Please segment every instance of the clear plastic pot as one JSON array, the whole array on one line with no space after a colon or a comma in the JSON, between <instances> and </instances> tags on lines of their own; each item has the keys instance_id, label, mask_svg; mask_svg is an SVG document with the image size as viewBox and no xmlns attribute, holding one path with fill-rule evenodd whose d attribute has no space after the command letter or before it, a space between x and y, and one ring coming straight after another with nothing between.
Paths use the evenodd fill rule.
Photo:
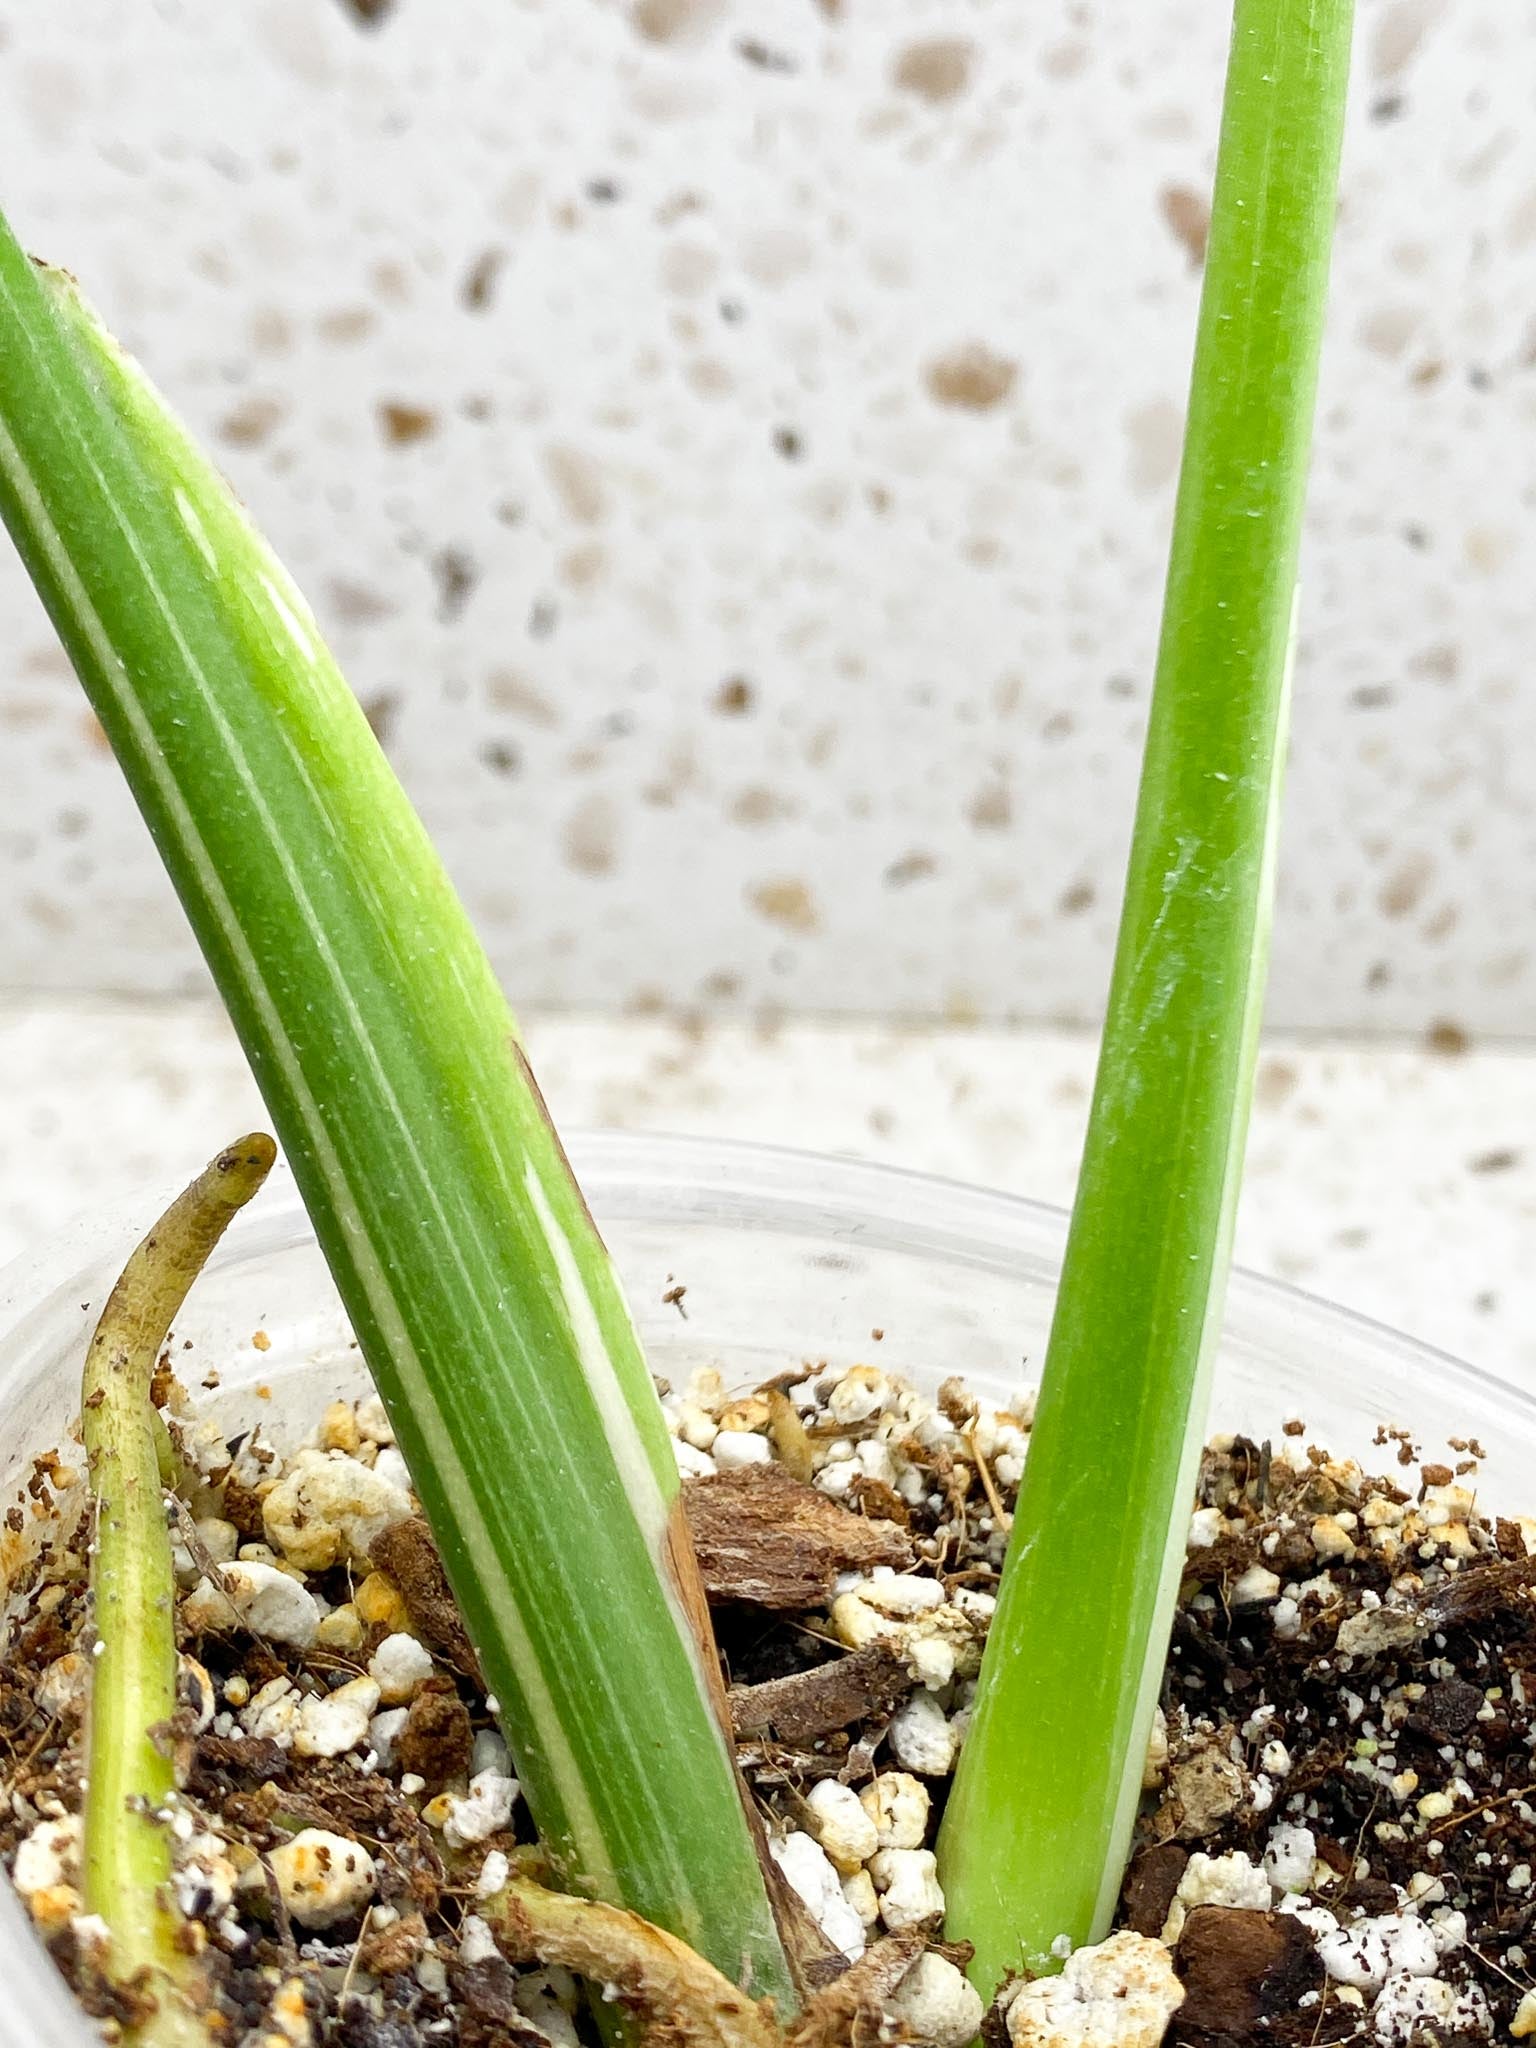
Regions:
<instances>
[{"instance_id":1,"label":"clear plastic pot","mask_svg":"<svg viewBox=\"0 0 1536 2048\"><path fill-rule=\"evenodd\" d=\"M983 1190L830 1158L710 1141L594 1133L571 1141L572 1160L623 1273L654 1371L679 1384L697 1364L716 1364L744 1387L800 1359L876 1362L930 1386L955 1373L998 1401L1014 1398L1039 1370L1066 1224L1060 1211ZM1525 1391L1363 1319L1244 1273L1232 1282L1211 1425L1261 1436L1300 1415L1313 1442L1365 1455L1379 1424L1402 1424L1435 1449L1451 1436L1477 1438L1487 1452L1480 1482L1489 1498L1515 1511L1531 1504L1536 1404ZM234 1225L178 1325L179 1369L192 1387L215 1365L223 1383L209 1398L232 1430L259 1419L281 1440L307 1429L334 1395L358 1390L363 1370L291 1182L282 1177ZM160 1204L153 1193L82 1223L0 1275L0 1466L7 1503L16 1496L36 1453L59 1445L77 1408L80 1358L106 1289ZM94 2036L70 2002L13 1894L0 1884L0 2048L88 2048Z\"/></svg>"}]
</instances>

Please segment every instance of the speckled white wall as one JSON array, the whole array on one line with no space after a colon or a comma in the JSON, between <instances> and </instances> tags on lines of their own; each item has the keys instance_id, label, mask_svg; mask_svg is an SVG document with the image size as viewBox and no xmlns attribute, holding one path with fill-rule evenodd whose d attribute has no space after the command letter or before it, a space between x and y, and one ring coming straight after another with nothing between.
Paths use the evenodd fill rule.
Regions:
<instances>
[{"instance_id":1,"label":"speckled white wall","mask_svg":"<svg viewBox=\"0 0 1536 2048\"><path fill-rule=\"evenodd\" d=\"M31 245L70 265L218 454L296 571L470 900L514 997L536 1003L756 1005L1033 1019L1092 1014L1103 982L1151 654L1199 266L1227 10L1220 0L1062 0L464 0L0 1L0 190ZM1536 1015L1536 697L1526 672L1536 619L1536 7L1531 0L1363 0L1306 582L1273 1021L1308 1026L1525 1032ZM197 969L147 845L19 576L0 568L0 976L13 987L180 989Z\"/></svg>"}]
</instances>

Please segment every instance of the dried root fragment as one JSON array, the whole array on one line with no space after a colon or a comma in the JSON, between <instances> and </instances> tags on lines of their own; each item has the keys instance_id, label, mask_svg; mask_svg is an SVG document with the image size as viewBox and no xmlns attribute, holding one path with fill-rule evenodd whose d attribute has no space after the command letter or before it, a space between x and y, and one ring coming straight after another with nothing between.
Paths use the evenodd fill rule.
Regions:
<instances>
[{"instance_id":1,"label":"dried root fragment","mask_svg":"<svg viewBox=\"0 0 1536 2048\"><path fill-rule=\"evenodd\" d=\"M733 1688L727 1696L737 1739L769 1737L789 1745L807 1744L829 1733L886 1714L910 1693L913 1683L903 1658L886 1642L875 1642L864 1648L801 1672L758 1684Z\"/></svg>"},{"instance_id":2,"label":"dried root fragment","mask_svg":"<svg viewBox=\"0 0 1536 2048\"><path fill-rule=\"evenodd\" d=\"M914 1928L892 1935L870 1947L862 1958L807 2004L784 2036L785 2048L855 2048L880 2039L885 2030L883 2023L893 1995L924 1949L924 1936Z\"/></svg>"},{"instance_id":3,"label":"dried root fragment","mask_svg":"<svg viewBox=\"0 0 1536 2048\"><path fill-rule=\"evenodd\" d=\"M857 2048L881 2038L892 1997L926 1946L922 1933L913 1929L881 1941L826 1988L809 1999L789 2029L780 2028L770 2000L755 2001L680 1940L622 1908L553 1892L524 1875L514 1875L504 1889L477 1908L511 1962L559 1965L603 1989L603 1995L625 2008L654 2048Z\"/></svg>"},{"instance_id":4,"label":"dried root fragment","mask_svg":"<svg viewBox=\"0 0 1536 2048\"><path fill-rule=\"evenodd\" d=\"M671 2048L782 2048L783 2037L773 2017L771 2001L756 2002L682 1941L622 1908L553 1892L525 1877L513 1877L504 1890L478 1908L512 1962L560 1965L612 1994L650 2038Z\"/></svg>"},{"instance_id":5,"label":"dried root fragment","mask_svg":"<svg viewBox=\"0 0 1536 2048\"><path fill-rule=\"evenodd\" d=\"M868 1571L881 1564L900 1568L912 1563L911 1541L896 1525L854 1515L773 1463L746 1466L688 1483L681 1497L709 1599L737 1601L774 1610L802 1609L826 1603L839 1573L849 1569Z\"/></svg>"}]
</instances>

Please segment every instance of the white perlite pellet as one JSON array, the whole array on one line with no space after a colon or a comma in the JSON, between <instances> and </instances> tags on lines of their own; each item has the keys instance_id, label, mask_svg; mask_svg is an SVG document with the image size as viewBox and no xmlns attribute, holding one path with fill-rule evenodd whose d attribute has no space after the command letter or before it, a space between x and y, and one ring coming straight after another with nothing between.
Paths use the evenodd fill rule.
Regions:
<instances>
[{"instance_id":1,"label":"white perlite pellet","mask_svg":"<svg viewBox=\"0 0 1536 2048\"><path fill-rule=\"evenodd\" d=\"M174 1888L179 1906L185 1917L213 1918L225 1911L233 1901L239 1877L233 1863L224 1853L225 1845L217 1835L206 1832L195 1832L184 1841L177 1841L175 1852Z\"/></svg>"},{"instance_id":2,"label":"white perlite pellet","mask_svg":"<svg viewBox=\"0 0 1536 2048\"><path fill-rule=\"evenodd\" d=\"M809 1834L797 1830L780 1839L770 1840L770 1853L828 1941L852 1961L863 1955L867 1943L863 1921L853 1905L845 1898L836 1868L820 1846Z\"/></svg>"},{"instance_id":3,"label":"white perlite pellet","mask_svg":"<svg viewBox=\"0 0 1536 2048\"><path fill-rule=\"evenodd\" d=\"M867 1867L879 1896L881 1918L889 1931L895 1933L911 1927L937 1923L943 1916L945 1900L937 1878L936 1858L930 1850L894 1848L879 1850Z\"/></svg>"},{"instance_id":4,"label":"white perlite pellet","mask_svg":"<svg viewBox=\"0 0 1536 2048\"><path fill-rule=\"evenodd\" d=\"M370 1660L368 1667L369 1676L376 1683L382 1702L389 1707L408 1704L434 1674L433 1660L422 1644L409 1634L395 1633L384 1638Z\"/></svg>"},{"instance_id":5,"label":"white perlite pellet","mask_svg":"<svg viewBox=\"0 0 1536 2048\"><path fill-rule=\"evenodd\" d=\"M1247 1568L1231 1586L1229 1597L1231 1606L1238 1608L1267 1604L1276 1600L1280 1593L1282 1583L1278 1575L1265 1567L1256 1564Z\"/></svg>"},{"instance_id":6,"label":"white perlite pellet","mask_svg":"<svg viewBox=\"0 0 1536 2048\"><path fill-rule=\"evenodd\" d=\"M1204 1852L1194 1852L1183 1871L1161 1933L1164 1943L1176 1943L1189 1913L1201 1905L1267 1911L1273 1901L1270 1879L1240 1850L1214 1857Z\"/></svg>"},{"instance_id":7,"label":"white perlite pellet","mask_svg":"<svg viewBox=\"0 0 1536 2048\"><path fill-rule=\"evenodd\" d=\"M930 1795L922 1783L908 1772L883 1772L858 1794L861 1805L875 1828L879 1849L918 1849L924 1841L931 1806Z\"/></svg>"},{"instance_id":8,"label":"white perlite pellet","mask_svg":"<svg viewBox=\"0 0 1536 2048\"><path fill-rule=\"evenodd\" d=\"M518 2010L533 2022L554 2048L578 2048L578 2039L572 2015L581 2002L575 1978L562 1969L547 1969L518 1976L513 1996Z\"/></svg>"},{"instance_id":9,"label":"white perlite pellet","mask_svg":"<svg viewBox=\"0 0 1536 2048\"><path fill-rule=\"evenodd\" d=\"M462 1966L472 1966L495 1958L499 1953L492 1931L488 1923L477 1915L471 1914L465 1917L461 1925L459 1950L457 1961Z\"/></svg>"},{"instance_id":10,"label":"white perlite pellet","mask_svg":"<svg viewBox=\"0 0 1536 2048\"><path fill-rule=\"evenodd\" d=\"M908 1772L929 1776L946 1776L953 1768L959 1744L957 1731L933 1693L920 1689L913 1694L892 1719L889 1730L889 1744L895 1760Z\"/></svg>"},{"instance_id":11,"label":"white perlite pellet","mask_svg":"<svg viewBox=\"0 0 1536 2048\"><path fill-rule=\"evenodd\" d=\"M11 1879L17 1891L30 1903L34 1896L62 1885L74 1885L78 1880L83 1823L78 1815L69 1815L59 1818L41 1820L20 1843L15 1854Z\"/></svg>"},{"instance_id":12,"label":"white perlite pellet","mask_svg":"<svg viewBox=\"0 0 1536 2048\"><path fill-rule=\"evenodd\" d=\"M857 1872L880 1847L877 1825L853 1789L833 1779L822 1779L813 1787L806 1800L816 1839L838 1871L845 1876Z\"/></svg>"},{"instance_id":13,"label":"white perlite pellet","mask_svg":"<svg viewBox=\"0 0 1536 2048\"><path fill-rule=\"evenodd\" d=\"M257 1635L305 1649L313 1644L322 1617L316 1599L301 1582L272 1564L244 1559L222 1566L220 1589L204 1577L182 1603L182 1618L193 1632L226 1631L241 1624Z\"/></svg>"},{"instance_id":14,"label":"white perlite pellet","mask_svg":"<svg viewBox=\"0 0 1536 2048\"><path fill-rule=\"evenodd\" d=\"M519 1788L517 1780L494 1771L483 1771L471 1779L467 1795L448 1798L443 1828L444 1837L451 1847L461 1848L485 1839L509 1825Z\"/></svg>"},{"instance_id":15,"label":"white perlite pellet","mask_svg":"<svg viewBox=\"0 0 1536 2048\"><path fill-rule=\"evenodd\" d=\"M1404 1974L1417 1977L1434 1975L1439 1959L1435 1942L1428 1927L1416 1917L1384 1915L1365 1918L1323 1934L1316 1947L1327 1974L1334 1982L1362 1990L1379 1991L1389 1976Z\"/></svg>"},{"instance_id":16,"label":"white perlite pellet","mask_svg":"<svg viewBox=\"0 0 1536 2048\"><path fill-rule=\"evenodd\" d=\"M909 1619L945 1604L944 1589L937 1579L907 1573L899 1574L888 1567L878 1567L868 1576L856 1578L844 1590L851 1592L879 1611L895 1619Z\"/></svg>"},{"instance_id":17,"label":"white perlite pellet","mask_svg":"<svg viewBox=\"0 0 1536 2048\"><path fill-rule=\"evenodd\" d=\"M394 1447L384 1447L379 1450L372 1469L378 1477L407 1495L411 1492L408 1467L402 1454Z\"/></svg>"},{"instance_id":18,"label":"white perlite pellet","mask_svg":"<svg viewBox=\"0 0 1536 2048\"><path fill-rule=\"evenodd\" d=\"M929 2048L967 2048L978 2032L985 2008L980 1995L956 1966L933 1953L922 1954L902 1979L890 2001L889 2011L902 2023L910 2039Z\"/></svg>"},{"instance_id":19,"label":"white perlite pellet","mask_svg":"<svg viewBox=\"0 0 1536 2048\"><path fill-rule=\"evenodd\" d=\"M752 1465L766 1465L773 1461L772 1445L766 1437L752 1432L721 1429L715 1437L712 1448L714 1464L720 1472L739 1469Z\"/></svg>"},{"instance_id":20,"label":"white perlite pellet","mask_svg":"<svg viewBox=\"0 0 1536 2048\"><path fill-rule=\"evenodd\" d=\"M1439 2027L1462 2034L1488 2036L1491 2032L1491 2017L1481 1990L1475 1986L1457 1987L1433 1977L1397 1973L1386 1980L1372 2008L1371 2023L1376 2040L1386 2048L1410 2048L1410 2044L1435 2038L1427 2029Z\"/></svg>"},{"instance_id":21,"label":"white perlite pellet","mask_svg":"<svg viewBox=\"0 0 1536 2048\"><path fill-rule=\"evenodd\" d=\"M302 1698L287 1675L279 1675L265 1684L253 1695L239 1716L242 1729L253 1738L275 1741L285 1748L291 1747L298 1727Z\"/></svg>"},{"instance_id":22,"label":"white perlite pellet","mask_svg":"<svg viewBox=\"0 0 1536 2048\"><path fill-rule=\"evenodd\" d=\"M1155 1709L1142 1776L1142 1790L1147 1791L1154 1790L1161 1786L1167 1773L1170 1755L1169 1736L1167 1721L1163 1710L1160 1706Z\"/></svg>"},{"instance_id":23,"label":"white perlite pellet","mask_svg":"<svg viewBox=\"0 0 1536 2048\"><path fill-rule=\"evenodd\" d=\"M1299 1895L1309 1890L1317 1853L1315 1836L1310 1829L1297 1824L1281 1823L1272 1828L1263 1857L1264 1872L1270 1883L1280 1892Z\"/></svg>"},{"instance_id":24,"label":"white perlite pellet","mask_svg":"<svg viewBox=\"0 0 1536 2048\"><path fill-rule=\"evenodd\" d=\"M263 1499L263 1521L268 1541L291 1563L304 1570L321 1570L347 1560L367 1571L371 1546L386 1527L411 1515L410 1494L359 1461L340 1452L326 1452L306 1447L295 1454L280 1480Z\"/></svg>"},{"instance_id":25,"label":"white perlite pellet","mask_svg":"<svg viewBox=\"0 0 1536 2048\"><path fill-rule=\"evenodd\" d=\"M1184 2000L1184 1989L1174 1972L1171 1955L1161 1943L1123 1931L1092 1947L1079 1949L1067 1958L1061 1975L1024 1984L1007 2007L1007 2022L1013 2048L1159 2048L1171 2018Z\"/></svg>"},{"instance_id":26,"label":"white perlite pellet","mask_svg":"<svg viewBox=\"0 0 1536 2048\"><path fill-rule=\"evenodd\" d=\"M513 1776L507 1743L496 1729L482 1729L475 1732L473 1740L469 1774L472 1778L485 1771L494 1771L505 1776Z\"/></svg>"},{"instance_id":27,"label":"white perlite pellet","mask_svg":"<svg viewBox=\"0 0 1536 2048\"><path fill-rule=\"evenodd\" d=\"M370 1721L380 1702L380 1688L370 1676L350 1681L328 1695L305 1697L299 1707L291 1744L297 1755L332 1758L360 1746L369 1735Z\"/></svg>"},{"instance_id":28,"label":"white perlite pellet","mask_svg":"<svg viewBox=\"0 0 1536 2048\"><path fill-rule=\"evenodd\" d=\"M376 1714L369 1723L368 1738L380 1768L388 1769L393 1763L394 1745L409 1718L409 1709L395 1708Z\"/></svg>"},{"instance_id":29,"label":"white perlite pellet","mask_svg":"<svg viewBox=\"0 0 1536 2048\"><path fill-rule=\"evenodd\" d=\"M680 1475L686 1478L709 1477L718 1470L715 1459L708 1453L699 1449L679 1438L672 1438L672 1445L674 1457Z\"/></svg>"},{"instance_id":30,"label":"white perlite pellet","mask_svg":"<svg viewBox=\"0 0 1536 2048\"><path fill-rule=\"evenodd\" d=\"M867 1869L860 1869L842 1880L842 1889L844 1897L857 1914L866 1931L879 1923L880 1914L879 1899Z\"/></svg>"},{"instance_id":31,"label":"white perlite pellet","mask_svg":"<svg viewBox=\"0 0 1536 2048\"><path fill-rule=\"evenodd\" d=\"M863 1422L879 1413L888 1401L891 1390L885 1375L876 1369L857 1365L846 1373L829 1394L826 1404L827 1412L834 1421L845 1426Z\"/></svg>"},{"instance_id":32,"label":"white perlite pellet","mask_svg":"<svg viewBox=\"0 0 1536 2048\"><path fill-rule=\"evenodd\" d=\"M678 1410L674 1420L675 1433L684 1443L701 1452L709 1452L719 1428L716 1418L696 1403L684 1402Z\"/></svg>"},{"instance_id":33,"label":"white perlite pellet","mask_svg":"<svg viewBox=\"0 0 1536 2048\"><path fill-rule=\"evenodd\" d=\"M347 1837L314 1828L304 1830L271 1852L267 1859L288 1914L306 1928L324 1929L357 1916L372 1898L377 1877L373 1858L363 1845ZM259 1867L254 1881L261 1882Z\"/></svg>"}]
</instances>

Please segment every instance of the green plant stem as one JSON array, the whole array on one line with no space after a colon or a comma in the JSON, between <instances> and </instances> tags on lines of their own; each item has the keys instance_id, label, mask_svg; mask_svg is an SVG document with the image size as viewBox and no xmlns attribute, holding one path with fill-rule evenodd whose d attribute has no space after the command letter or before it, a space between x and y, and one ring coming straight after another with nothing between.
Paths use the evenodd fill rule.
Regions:
<instances>
[{"instance_id":1,"label":"green plant stem","mask_svg":"<svg viewBox=\"0 0 1536 2048\"><path fill-rule=\"evenodd\" d=\"M184 431L59 275L38 271L0 225L0 514L5 518L143 811L241 1038L363 1351L390 1414L507 1735L530 1808L564 1883L637 1910L790 2011L798 1999L724 1724L719 1674L665 1421L618 1282L522 1055L512 1018L461 904L295 588Z\"/></svg>"},{"instance_id":2,"label":"green plant stem","mask_svg":"<svg viewBox=\"0 0 1536 2048\"><path fill-rule=\"evenodd\" d=\"M974 1981L988 1993L1008 1970L1056 1968L1062 1936L1074 1947L1105 1932L1119 1887L1169 1630L1205 1418L1206 1370L1218 1329L1246 1125L1263 976L1299 536L1325 297L1351 25L1349 0L1238 0L1154 698L1099 1071L1038 1410L972 1724L939 1838L951 1935L975 1942Z\"/></svg>"},{"instance_id":3,"label":"green plant stem","mask_svg":"<svg viewBox=\"0 0 1536 2048\"><path fill-rule=\"evenodd\" d=\"M82 1388L82 1426L96 1519L90 1578L97 1645L92 1660L83 1854L85 1907L104 1920L112 1936L106 1967L113 1980L145 1992L154 2004L129 2037L156 2048L206 2048L208 2033L198 2014L196 1966L177 1936L182 1922L172 1895L172 1840L167 1809L177 1788L165 1729L176 1709L175 1579L162 1472L169 1434L151 1399L151 1380L173 1318L232 1216L262 1186L276 1153L271 1138L255 1133L219 1155L175 1202L133 1253L107 1302L88 1349Z\"/></svg>"}]
</instances>

